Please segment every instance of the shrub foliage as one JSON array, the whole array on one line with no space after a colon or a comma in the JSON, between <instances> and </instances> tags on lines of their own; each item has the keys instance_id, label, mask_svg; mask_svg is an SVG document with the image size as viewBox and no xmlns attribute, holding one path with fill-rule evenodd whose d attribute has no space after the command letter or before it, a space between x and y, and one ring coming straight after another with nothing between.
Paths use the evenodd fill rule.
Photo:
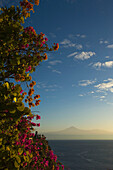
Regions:
<instances>
[{"instance_id":1,"label":"shrub foliage","mask_svg":"<svg viewBox=\"0 0 113 170\"><path fill-rule=\"evenodd\" d=\"M33 11L34 13L33 5L39 5L39 0L34 0L26 1L28 0L23 0L18 7L12 6L9 8L3 6L0 10L0 169L8 170L12 169L14 170L18 169L35 170L55 170L64 169L64 166L58 161L56 156L51 149L44 135L38 135L37 139L32 131L34 126L40 126L40 123L35 123L31 120L35 118L37 121L40 119L40 115L35 115L31 113L31 107L38 106L40 103L40 95L34 93L34 86L36 85L36 81L32 81L31 73L35 71L36 66L38 66L40 62L48 58L46 53L49 51L53 51L58 50L59 46L58 43L54 44L50 49L47 43L48 40L43 33L37 34L33 27L30 26L25 28L23 26L26 18L30 16L30 12ZM21 82L25 82L28 88L27 92L22 91ZM23 100L28 104L28 107L25 107ZM29 86L27 83L29 81Z\"/></svg>"}]
</instances>

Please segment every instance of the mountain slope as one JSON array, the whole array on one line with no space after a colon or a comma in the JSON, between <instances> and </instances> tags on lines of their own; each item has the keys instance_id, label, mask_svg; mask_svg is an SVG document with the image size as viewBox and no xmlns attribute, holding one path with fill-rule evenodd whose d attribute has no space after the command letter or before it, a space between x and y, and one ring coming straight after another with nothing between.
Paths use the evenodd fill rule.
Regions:
<instances>
[{"instance_id":1,"label":"mountain slope","mask_svg":"<svg viewBox=\"0 0 113 170\"><path fill-rule=\"evenodd\" d=\"M91 130L85 130L79 129L73 126L68 128L67 128L63 130L54 132L48 132L42 133L49 139L60 139L58 140L63 139L113 139L113 132L110 132L102 130L97 129Z\"/></svg>"}]
</instances>

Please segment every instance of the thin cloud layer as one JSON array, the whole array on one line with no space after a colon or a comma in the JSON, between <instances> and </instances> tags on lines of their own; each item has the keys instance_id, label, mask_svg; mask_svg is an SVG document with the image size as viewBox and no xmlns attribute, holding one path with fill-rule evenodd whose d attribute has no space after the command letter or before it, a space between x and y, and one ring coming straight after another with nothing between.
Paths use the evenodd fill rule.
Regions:
<instances>
[{"instance_id":1,"label":"thin cloud layer","mask_svg":"<svg viewBox=\"0 0 113 170\"><path fill-rule=\"evenodd\" d=\"M73 38L74 39L78 37L81 38L86 38L86 35L82 34L75 34L77 35L73 34L69 34L68 36L69 38Z\"/></svg>"},{"instance_id":2,"label":"thin cloud layer","mask_svg":"<svg viewBox=\"0 0 113 170\"><path fill-rule=\"evenodd\" d=\"M50 84L42 82L39 82L37 86L39 90L40 89L44 89L46 91L56 91L58 89L62 88L62 87L56 84Z\"/></svg>"},{"instance_id":3,"label":"thin cloud layer","mask_svg":"<svg viewBox=\"0 0 113 170\"><path fill-rule=\"evenodd\" d=\"M64 48L72 47L76 47L76 44L71 42L70 40L66 39L64 39L61 43L60 41L61 46L62 44Z\"/></svg>"},{"instance_id":4,"label":"thin cloud layer","mask_svg":"<svg viewBox=\"0 0 113 170\"><path fill-rule=\"evenodd\" d=\"M74 47L78 50L80 50L84 47L80 44L77 44L72 42L68 39L65 39L61 42L59 43L65 48Z\"/></svg>"},{"instance_id":5,"label":"thin cloud layer","mask_svg":"<svg viewBox=\"0 0 113 170\"><path fill-rule=\"evenodd\" d=\"M61 74L61 72L57 70L53 70L51 71L59 74Z\"/></svg>"},{"instance_id":6,"label":"thin cloud layer","mask_svg":"<svg viewBox=\"0 0 113 170\"><path fill-rule=\"evenodd\" d=\"M63 62L60 60L53 60L55 61L50 61L49 64L51 65L55 65Z\"/></svg>"},{"instance_id":7,"label":"thin cloud layer","mask_svg":"<svg viewBox=\"0 0 113 170\"><path fill-rule=\"evenodd\" d=\"M106 39L105 41L101 40L100 41L99 43L102 44L108 44L108 41Z\"/></svg>"},{"instance_id":8,"label":"thin cloud layer","mask_svg":"<svg viewBox=\"0 0 113 170\"><path fill-rule=\"evenodd\" d=\"M84 52L79 53L81 54L75 55L74 59L85 60L86 60L95 55L97 54L94 52L89 51L91 52L86 52L82 51Z\"/></svg>"},{"instance_id":9,"label":"thin cloud layer","mask_svg":"<svg viewBox=\"0 0 113 170\"><path fill-rule=\"evenodd\" d=\"M76 36L81 38L85 38L87 36L83 34L84 35L78 34Z\"/></svg>"},{"instance_id":10,"label":"thin cloud layer","mask_svg":"<svg viewBox=\"0 0 113 170\"><path fill-rule=\"evenodd\" d=\"M75 52L70 54L67 56L69 58L76 55L78 52Z\"/></svg>"},{"instance_id":11,"label":"thin cloud layer","mask_svg":"<svg viewBox=\"0 0 113 170\"><path fill-rule=\"evenodd\" d=\"M113 79L106 79L108 80L104 80L104 82L94 86L95 87L99 89L99 90L108 91L112 92L113 94Z\"/></svg>"},{"instance_id":12,"label":"thin cloud layer","mask_svg":"<svg viewBox=\"0 0 113 170\"><path fill-rule=\"evenodd\" d=\"M56 35L53 33L49 33L49 34L52 38L56 38Z\"/></svg>"},{"instance_id":13,"label":"thin cloud layer","mask_svg":"<svg viewBox=\"0 0 113 170\"><path fill-rule=\"evenodd\" d=\"M79 86L86 86L94 84L96 82L96 78L95 80L83 80L79 81Z\"/></svg>"}]
</instances>

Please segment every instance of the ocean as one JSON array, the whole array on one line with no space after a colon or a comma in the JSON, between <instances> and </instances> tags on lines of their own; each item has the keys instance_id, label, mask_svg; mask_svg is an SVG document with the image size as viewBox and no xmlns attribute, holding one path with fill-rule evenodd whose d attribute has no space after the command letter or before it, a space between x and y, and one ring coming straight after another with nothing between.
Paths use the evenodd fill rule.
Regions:
<instances>
[{"instance_id":1,"label":"ocean","mask_svg":"<svg viewBox=\"0 0 113 170\"><path fill-rule=\"evenodd\" d=\"M58 160L62 162L62 163L65 167L65 170L113 170L113 140L48 140L49 144L51 148L58 157Z\"/></svg>"}]
</instances>

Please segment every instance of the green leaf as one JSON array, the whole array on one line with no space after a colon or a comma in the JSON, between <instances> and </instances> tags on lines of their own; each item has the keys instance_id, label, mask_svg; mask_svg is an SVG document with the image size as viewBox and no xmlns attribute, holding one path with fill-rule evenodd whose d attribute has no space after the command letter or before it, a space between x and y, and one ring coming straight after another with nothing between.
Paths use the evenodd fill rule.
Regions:
<instances>
[{"instance_id":1,"label":"green leaf","mask_svg":"<svg viewBox=\"0 0 113 170\"><path fill-rule=\"evenodd\" d=\"M13 109L8 111L12 114L13 114L17 111L14 109Z\"/></svg>"},{"instance_id":2,"label":"green leaf","mask_svg":"<svg viewBox=\"0 0 113 170\"><path fill-rule=\"evenodd\" d=\"M19 156L17 156L15 157L18 163L20 164L21 160Z\"/></svg>"},{"instance_id":3,"label":"green leaf","mask_svg":"<svg viewBox=\"0 0 113 170\"><path fill-rule=\"evenodd\" d=\"M26 108L25 106L24 111L26 114L30 114L31 112L31 111L27 106Z\"/></svg>"},{"instance_id":4,"label":"green leaf","mask_svg":"<svg viewBox=\"0 0 113 170\"><path fill-rule=\"evenodd\" d=\"M9 84L10 83L6 82L2 85L5 87L7 87L8 90L9 88Z\"/></svg>"},{"instance_id":5,"label":"green leaf","mask_svg":"<svg viewBox=\"0 0 113 170\"><path fill-rule=\"evenodd\" d=\"M23 151L20 147L18 150L18 151L20 155L24 152Z\"/></svg>"},{"instance_id":6,"label":"green leaf","mask_svg":"<svg viewBox=\"0 0 113 170\"><path fill-rule=\"evenodd\" d=\"M17 64L19 65L20 64L20 60L17 60Z\"/></svg>"},{"instance_id":7,"label":"green leaf","mask_svg":"<svg viewBox=\"0 0 113 170\"><path fill-rule=\"evenodd\" d=\"M20 85L18 83L16 86L15 84L14 92L19 93L20 93L20 92L22 89Z\"/></svg>"},{"instance_id":8,"label":"green leaf","mask_svg":"<svg viewBox=\"0 0 113 170\"><path fill-rule=\"evenodd\" d=\"M29 162L29 156L23 156L25 161L28 162Z\"/></svg>"},{"instance_id":9,"label":"green leaf","mask_svg":"<svg viewBox=\"0 0 113 170\"><path fill-rule=\"evenodd\" d=\"M24 103L20 102L22 103L18 105L20 106L17 106L17 109L20 111L24 111L25 105L24 107Z\"/></svg>"},{"instance_id":10,"label":"green leaf","mask_svg":"<svg viewBox=\"0 0 113 170\"><path fill-rule=\"evenodd\" d=\"M20 165L16 162L18 161L15 161L14 164L17 169L19 166Z\"/></svg>"}]
</instances>

